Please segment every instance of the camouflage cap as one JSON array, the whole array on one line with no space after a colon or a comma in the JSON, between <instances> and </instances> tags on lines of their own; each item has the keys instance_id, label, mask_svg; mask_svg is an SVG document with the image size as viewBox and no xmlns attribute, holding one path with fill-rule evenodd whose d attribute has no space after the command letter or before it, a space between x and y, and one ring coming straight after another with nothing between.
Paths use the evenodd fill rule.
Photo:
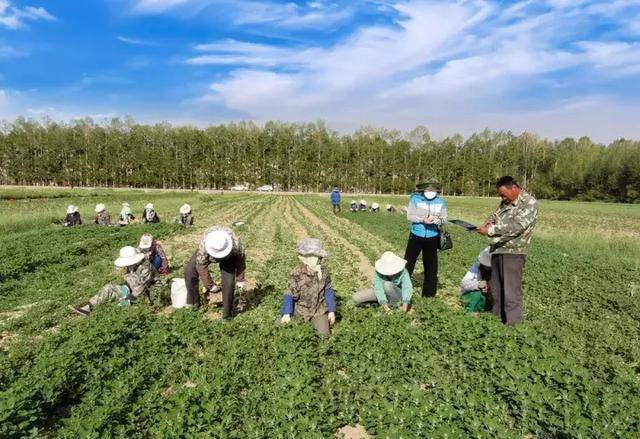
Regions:
<instances>
[{"instance_id":1,"label":"camouflage cap","mask_svg":"<svg viewBox=\"0 0 640 439\"><path fill-rule=\"evenodd\" d=\"M417 184L416 185L416 189L420 191L425 191L429 190L431 191L440 192L441 190L441 186L438 182L434 181L424 181L426 182L421 182Z\"/></svg>"},{"instance_id":2,"label":"camouflage cap","mask_svg":"<svg viewBox=\"0 0 640 439\"><path fill-rule=\"evenodd\" d=\"M323 245L321 240L314 238L307 238L302 240L298 244L298 254L301 256L308 256L327 257L328 253L324 250Z\"/></svg>"}]
</instances>

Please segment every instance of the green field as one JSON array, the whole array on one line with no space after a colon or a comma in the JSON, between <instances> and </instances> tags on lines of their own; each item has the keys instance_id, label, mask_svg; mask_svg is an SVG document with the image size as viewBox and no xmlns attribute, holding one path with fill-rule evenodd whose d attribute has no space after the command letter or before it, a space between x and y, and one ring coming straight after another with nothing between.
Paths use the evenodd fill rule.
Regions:
<instances>
[{"instance_id":1,"label":"green field","mask_svg":"<svg viewBox=\"0 0 640 439\"><path fill-rule=\"evenodd\" d=\"M482 238L451 227L455 248L440 255L440 285L437 299L415 299L413 314L384 313L377 308L355 308L348 299L354 290L368 285L372 262L386 249L402 254L409 228L402 214L349 213L333 216L327 196L309 196L106 190L4 189L0 193L0 437L220 437L243 438L286 437L332 437L341 427L361 425L373 437L436 437L537 438L638 437L640 414L640 206L573 202L541 202L541 215L525 274L526 322L515 328L505 327L489 315L467 316L458 305L458 282L484 245ZM89 299L104 283L119 279L112 263L122 245L134 245L144 231L156 235L169 253L172 277L182 277L182 266L195 250L204 228L214 224L229 224L244 221L236 230L247 249L249 292L239 300L237 317L229 322L220 320L221 310L214 306L196 311L167 309L167 294L129 308L103 305L88 318L70 316L66 305ZM327 261L339 299L339 320L329 339L318 339L309 325L278 326L279 309L289 270L296 264L295 242L306 235L321 238L332 255ZM86 222L96 203L105 202L113 217L124 200L139 214L146 202L155 203L164 224L115 228L80 227L68 230L59 225L67 204L78 204ZM497 199L449 198L449 216L480 222L496 205ZM193 206L198 227L187 231L168 222L185 201ZM408 197L367 196L369 202L405 204Z\"/></svg>"}]
</instances>

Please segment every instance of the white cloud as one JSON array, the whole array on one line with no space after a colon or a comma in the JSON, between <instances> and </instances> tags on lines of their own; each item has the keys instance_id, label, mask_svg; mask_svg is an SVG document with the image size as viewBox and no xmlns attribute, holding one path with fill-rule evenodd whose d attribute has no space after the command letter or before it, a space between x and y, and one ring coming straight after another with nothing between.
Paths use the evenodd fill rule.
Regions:
<instances>
[{"instance_id":1,"label":"white cloud","mask_svg":"<svg viewBox=\"0 0 640 439\"><path fill-rule=\"evenodd\" d=\"M158 46L158 43L151 41L137 38L133 38L124 36L116 36L117 39L122 42L127 44L143 46Z\"/></svg>"},{"instance_id":2,"label":"white cloud","mask_svg":"<svg viewBox=\"0 0 640 439\"><path fill-rule=\"evenodd\" d=\"M10 0L0 0L0 25L14 30L24 27L26 21L56 21L57 19L44 8L42 7L25 6L25 7L12 6Z\"/></svg>"}]
</instances>

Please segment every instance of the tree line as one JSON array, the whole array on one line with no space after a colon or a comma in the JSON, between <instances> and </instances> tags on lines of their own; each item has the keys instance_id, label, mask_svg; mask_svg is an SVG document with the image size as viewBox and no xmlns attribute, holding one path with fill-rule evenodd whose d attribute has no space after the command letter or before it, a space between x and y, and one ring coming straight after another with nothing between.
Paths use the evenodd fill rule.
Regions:
<instances>
[{"instance_id":1,"label":"tree line","mask_svg":"<svg viewBox=\"0 0 640 439\"><path fill-rule=\"evenodd\" d=\"M419 180L436 179L442 183L444 193L450 195L494 195L494 182L501 175L509 174L519 179L523 186L540 198L640 202L640 142L621 139L607 145L595 143L586 137L553 141L528 133L495 132L487 130L465 138L459 134L440 140L433 140L425 127L418 127L407 133L382 128L364 127L351 134L343 135L328 129L323 123L292 123L268 122L263 127L250 122L231 123L201 128L186 126L175 127L165 123L153 125L139 124L130 119L114 119L107 123L97 123L88 118L65 123L19 119L0 124L0 184L156 188L223 189L241 183L253 185L274 184L282 190L325 191L336 185L344 191L380 193L409 193Z\"/></svg>"}]
</instances>

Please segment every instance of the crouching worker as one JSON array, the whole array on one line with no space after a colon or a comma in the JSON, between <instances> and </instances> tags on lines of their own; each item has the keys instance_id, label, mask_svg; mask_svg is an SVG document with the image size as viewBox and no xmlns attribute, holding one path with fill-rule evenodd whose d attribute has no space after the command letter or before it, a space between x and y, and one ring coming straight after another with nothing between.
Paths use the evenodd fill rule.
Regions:
<instances>
[{"instance_id":1,"label":"crouching worker","mask_svg":"<svg viewBox=\"0 0 640 439\"><path fill-rule=\"evenodd\" d=\"M217 263L220 267L222 288L223 318L228 319L232 317L236 284L240 290L244 289L245 280L246 260L245 251L243 246L232 230L222 226L216 225L205 231L204 235L199 247L185 267L184 274L188 294L187 303L197 308L200 306L200 298L198 288L201 280L207 297L211 294L220 291L220 287L212 280L208 267L213 263Z\"/></svg>"},{"instance_id":2,"label":"crouching worker","mask_svg":"<svg viewBox=\"0 0 640 439\"><path fill-rule=\"evenodd\" d=\"M174 220L174 223L187 227L190 227L194 225L194 216L192 212L191 206L189 204L185 204L180 207L179 214Z\"/></svg>"},{"instance_id":3,"label":"crouching worker","mask_svg":"<svg viewBox=\"0 0 640 439\"><path fill-rule=\"evenodd\" d=\"M413 292L413 288L410 276L406 268L406 260L403 259L391 252L384 252L379 260L375 264L375 270L372 289L366 289L358 291L353 295L353 299L357 305L369 303L377 303L381 305L385 311L390 311L390 305L394 306L401 303L402 309L405 313L409 311Z\"/></svg>"},{"instance_id":4,"label":"crouching worker","mask_svg":"<svg viewBox=\"0 0 640 439\"><path fill-rule=\"evenodd\" d=\"M67 209L66 218L65 216L64 226L69 227L77 226L82 224L80 214L77 206L73 205L69 205Z\"/></svg>"},{"instance_id":5,"label":"crouching worker","mask_svg":"<svg viewBox=\"0 0 640 439\"><path fill-rule=\"evenodd\" d=\"M322 259L328 255L319 239L307 238L298 243L298 254L301 264L292 270L289 275L288 291L285 293L281 313L281 324L289 323L292 315L301 317L306 322L310 322L314 327L319 335L327 335L330 331L330 326L335 323L336 301L335 294L332 288L330 275L327 269L321 265Z\"/></svg>"},{"instance_id":6,"label":"crouching worker","mask_svg":"<svg viewBox=\"0 0 640 439\"><path fill-rule=\"evenodd\" d=\"M374 213L378 213L380 209L379 203L373 203L371 206L371 207L370 211Z\"/></svg>"},{"instance_id":7,"label":"crouching worker","mask_svg":"<svg viewBox=\"0 0 640 439\"><path fill-rule=\"evenodd\" d=\"M354 213L358 211L358 206L356 201L354 200L352 200L350 204L350 211Z\"/></svg>"},{"instance_id":8,"label":"crouching worker","mask_svg":"<svg viewBox=\"0 0 640 439\"><path fill-rule=\"evenodd\" d=\"M396 208L392 205L387 203L386 208L387 213L394 213L396 212Z\"/></svg>"},{"instance_id":9,"label":"crouching worker","mask_svg":"<svg viewBox=\"0 0 640 439\"><path fill-rule=\"evenodd\" d=\"M125 202L126 203L122 203L122 207L117 223L120 226L125 226L135 221L136 219L131 210L129 203Z\"/></svg>"},{"instance_id":10,"label":"crouching worker","mask_svg":"<svg viewBox=\"0 0 640 439\"><path fill-rule=\"evenodd\" d=\"M105 226L111 225L111 217L106 208L105 204L100 203L96 205L94 211L95 213L94 224Z\"/></svg>"},{"instance_id":11,"label":"crouching worker","mask_svg":"<svg viewBox=\"0 0 640 439\"><path fill-rule=\"evenodd\" d=\"M154 285L157 278L156 270L152 267L146 259L144 254L139 252L136 248L129 246L121 248L118 258L114 262L116 267L125 269L124 278L124 284L120 285L110 284L105 285L101 290L86 303L76 306L70 306L70 309L80 315L85 316L89 315L96 305L109 301L118 301L118 305L128 305L134 300L144 294L149 295L149 291L152 285Z\"/></svg>"},{"instance_id":12,"label":"crouching worker","mask_svg":"<svg viewBox=\"0 0 640 439\"><path fill-rule=\"evenodd\" d=\"M168 259L164 250L160 243L149 234L143 234L140 239L138 248L140 252L144 254L147 260L156 270L161 275L166 275L169 273L168 264Z\"/></svg>"},{"instance_id":13,"label":"crouching worker","mask_svg":"<svg viewBox=\"0 0 640 439\"><path fill-rule=\"evenodd\" d=\"M160 218L152 203L147 203L143 211L142 220L143 223L158 223L160 222Z\"/></svg>"},{"instance_id":14,"label":"crouching worker","mask_svg":"<svg viewBox=\"0 0 640 439\"><path fill-rule=\"evenodd\" d=\"M477 312L491 311L492 307L492 299L491 301L489 282L491 278L491 257L488 246L479 254L478 259L469 269L461 281L461 293L460 300L466 311L470 313Z\"/></svg>"}]
</instances>

